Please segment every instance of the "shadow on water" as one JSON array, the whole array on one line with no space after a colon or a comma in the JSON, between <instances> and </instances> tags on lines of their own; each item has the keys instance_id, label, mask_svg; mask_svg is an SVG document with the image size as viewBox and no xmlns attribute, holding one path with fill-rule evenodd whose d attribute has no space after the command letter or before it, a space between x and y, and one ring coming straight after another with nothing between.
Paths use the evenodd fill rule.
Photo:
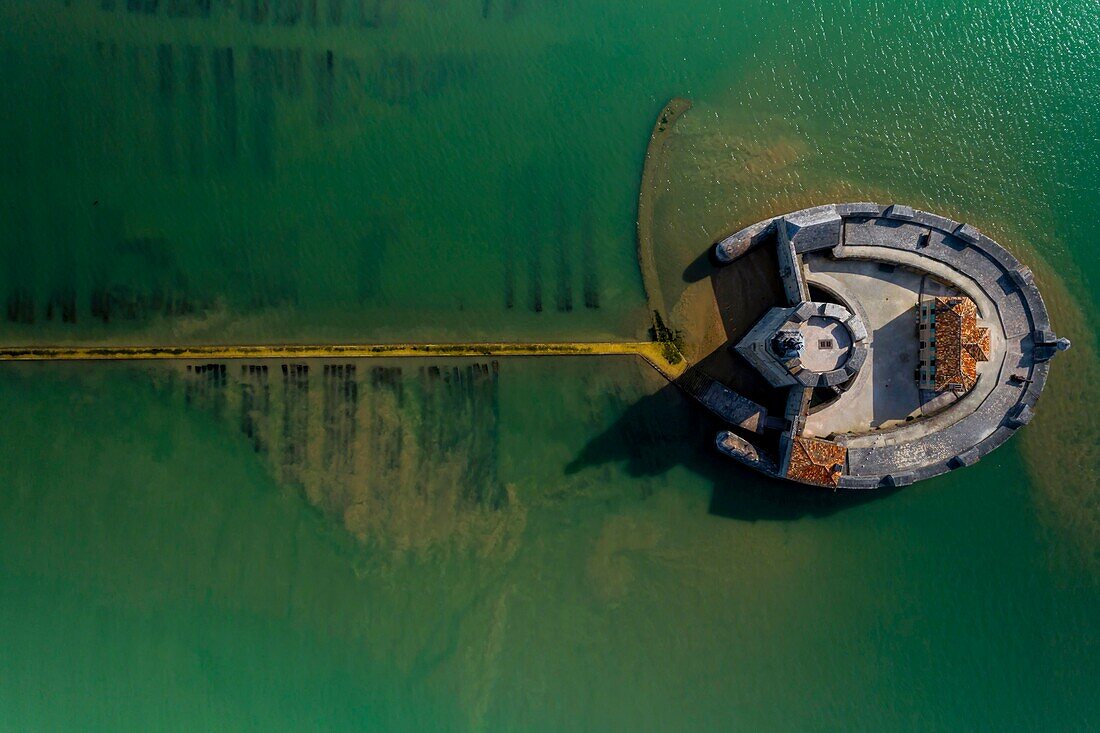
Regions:
<instances>
[{"instance_id":1,"label":"shadow on water","mask_svg":"<svg viewBox=\"0 0 1100 733\"><path fill-rule=\"evenodd\" d=\"M786 521L809 517L822 517L892 495L897 489L840 492L770 479L722 456L714 447L714 435L725 427L720 420L692 402L675 386L670 384L655 393L644 397L626 409L615 423L587 443L581 451L566 467L566 474L574 474L588 468L609 463L625 463L626 472L633 477L659 476L680 465L707 479L713 486L709 509L710 514L745 521Z\"/></svg>"},{"instance_id":2,"label":"shadow on water","mask_svg":"<svg viewBox=\"0 0 1100 733\"><path fill-rule=\"evenodd\" d=\"M706 247L699 256L694 259L684 270L682 274L682 278L685 283L695 283L711 277L715 275L719 269L714 257L714 251L713 247Z\"/></svg>"}]
</instances>

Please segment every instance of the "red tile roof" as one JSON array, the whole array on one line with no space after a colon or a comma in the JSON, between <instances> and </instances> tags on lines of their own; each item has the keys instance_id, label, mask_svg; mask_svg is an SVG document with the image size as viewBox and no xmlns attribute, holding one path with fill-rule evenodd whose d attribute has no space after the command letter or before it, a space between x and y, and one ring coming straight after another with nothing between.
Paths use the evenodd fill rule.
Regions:
<instances>
[{"instance_id":1,"label":"red tile roof","mask_svg":"<svg viewBox=\"0 0 1100 733\"><path fill-rule=\"evenodd\" d=\"M823 486L837 487L846 459L846 448L833 442L812 438L796 436L792 438L791 457L786 476L794 480Z\"/></svg>"},{"instance_id":2,"label":"red tile roof","mask_svg":"<svg viewBox=\"0 0 1100 733\"><path fill-rule=\"evenodd\" d=\"M935 390L940 391L951 389L966 391L972 388L977 380L977 361L988 361L990 354L990 333L988 328L977 325L977 310L973 301L964 297L937 297L935 303Z\"/></svg>"}]
</instances>

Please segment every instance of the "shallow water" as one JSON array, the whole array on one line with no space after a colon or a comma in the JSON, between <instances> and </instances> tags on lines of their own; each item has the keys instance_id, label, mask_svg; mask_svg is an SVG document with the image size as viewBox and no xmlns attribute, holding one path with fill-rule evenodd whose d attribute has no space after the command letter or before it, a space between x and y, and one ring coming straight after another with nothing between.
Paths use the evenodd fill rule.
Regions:
<instances>
[{"instance_id":1,"label":"shallow water","mask_svg":"<svg viewBox=\"0 0 1100 733\"><path fill-rule=\"evenodd\" d=\"M977 466L888 495L839 498L766 482L725 462L708 447L713 427L641 363L623 358L310 363L309 375L230 364L225 375L170 365L6 365L0 377L0 728L19 730L609 730L1092 729L1100 713L1093 691L1100 680L1100 482L1096 474L1097 325L1089 319L1098 272L1090 225L1100 205L1097 88L1100 83L1100 15L1080 3L1030 2L1011 8L941 2L903 9L870 2L601 4L589 2L217 2L124 0L0 1L0 101L18 114L0 116L4 343L641 337L649 324L633 246L637 185L652 119L672 94L694 99L669 142L672 162L658 210L659 262L669 301L680 297L682 269L709 240L764 216L827 199L899 200L977 223L1036 269L1057 329L1076 343L1056 364L1035 423Z\"/></svg>"}]
</instances>

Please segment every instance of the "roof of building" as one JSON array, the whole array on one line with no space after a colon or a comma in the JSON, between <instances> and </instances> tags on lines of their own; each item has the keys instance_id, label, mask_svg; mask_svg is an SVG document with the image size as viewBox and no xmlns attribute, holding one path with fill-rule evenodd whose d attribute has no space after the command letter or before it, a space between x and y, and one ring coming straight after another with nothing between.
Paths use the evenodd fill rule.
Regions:
<instances>
[{"instance_id":1,"label":"roof of building","mask_svg":"<svg viewBox=\"0 0 1100 733\"><path fill-rule=\"evenodd\" d=\"M990 354L990 333L988 328L977 325L977 308L973 301L964 297L937 297L935 303L935 389L939 391L950 389L970 390L977 381L977 361L988 361Z\"/></svg>"},{"instance_id":2,"label":"roof of building","mask_svg":"<svg viewBox=\"0 0 1100 733\"><path fill-rule=\"evenodd\" d=\"M829 441L799 436L793 436L792 441L791 457L786 476L791 479L802 482L831 487L836 487L843 472L847 451L844 446Z\"/></svg>"}]
</instances>

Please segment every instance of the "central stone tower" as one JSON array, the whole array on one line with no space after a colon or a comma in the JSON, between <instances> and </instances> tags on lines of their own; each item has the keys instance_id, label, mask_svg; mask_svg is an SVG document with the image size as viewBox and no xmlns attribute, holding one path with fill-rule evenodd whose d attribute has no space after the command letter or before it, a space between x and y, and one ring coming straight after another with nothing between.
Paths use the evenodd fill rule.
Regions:
<instances>
[{"instance_id":1,"label":"central stone tower","mask_svg":"<svg viewBox=\"0 0 1100 733\"><path fill-rule=\"evenodd\" d=\"M855 376L867 358L867 330L860 317L839 304L804 301L795 306L771 308L734 348L775 387L837 387Z\"/></svg>"}]
</instances>

